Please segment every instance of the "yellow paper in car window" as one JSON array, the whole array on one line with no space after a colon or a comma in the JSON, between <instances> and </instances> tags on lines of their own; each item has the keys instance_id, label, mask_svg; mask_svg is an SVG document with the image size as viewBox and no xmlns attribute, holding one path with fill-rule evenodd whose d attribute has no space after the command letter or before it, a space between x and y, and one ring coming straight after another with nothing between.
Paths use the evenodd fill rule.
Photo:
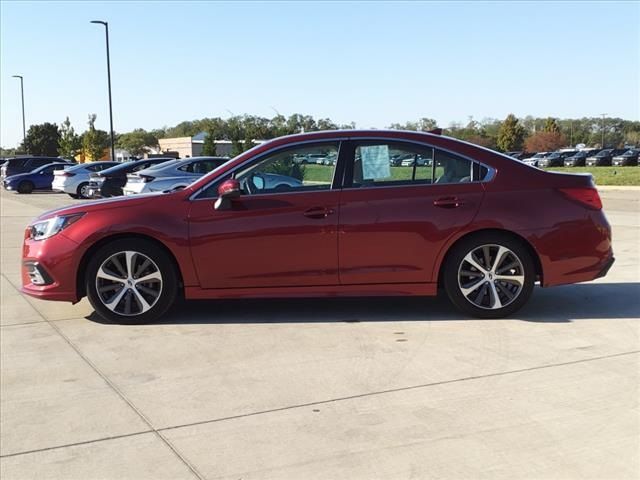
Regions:
<instances>
[{"instance_id":1,"label":"yellow paper in car window","mask_svg":"<svg viewBox=\"0 0 640 480\"><path fill-rule=\"evenodd\" d=\"M388 145L377 145L373 146L364 146L360 147L360 151L362 162L362 171L364 180L371 180L386 179L391 178L389 149Z\"/></svg>"}]
</instances>

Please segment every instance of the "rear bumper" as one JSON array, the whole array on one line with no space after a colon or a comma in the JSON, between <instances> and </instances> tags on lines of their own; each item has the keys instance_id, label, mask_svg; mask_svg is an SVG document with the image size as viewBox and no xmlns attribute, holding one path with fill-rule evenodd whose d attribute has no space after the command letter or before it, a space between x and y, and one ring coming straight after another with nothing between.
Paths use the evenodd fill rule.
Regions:
<instances>
[{"instance_id":1,"label":"rear bumper","mask_svg":"<svg viewBox=\"0 0 640 480\"><path fill-rule=\"evenodd\" d=\"M608 260L606 260L604 265L602 269L595 278L601 278L605 276L606 276L610 269L613 265L615 261L615 257L611 256Z\"/></svg>"},{"instance_id":2,"label":"rear bumper","mask_svg":"<svg viewBox=\"0 0 640 480\"><path fill-rule=\"evenodd\" d=\"M605 276L614 262L614 258L611 241L611 230L603 211L590 211L587 215L586 221L578 221L564 227L536 233L528 239L538 253L542 269L542 286L551 286L589 281Z\"/></svg>"}]
</instances>

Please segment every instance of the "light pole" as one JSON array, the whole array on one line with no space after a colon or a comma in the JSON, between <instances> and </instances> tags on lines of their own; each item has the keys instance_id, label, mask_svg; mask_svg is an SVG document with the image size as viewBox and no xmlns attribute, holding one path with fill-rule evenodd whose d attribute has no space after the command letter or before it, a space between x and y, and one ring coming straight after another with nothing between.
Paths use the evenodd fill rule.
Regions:
<instances>
[{"instance_id":1,"label":"light pole","mask_svg":"<svg viewBox=\"0 0 640 480\"><path fill-rule=\"evenodd\" d=\"M106 43L107 68L108 84L109 109L110 123L110 134L111 156L111 160L115 161L114 134L113 124L112 103L110 68L109 40L108 22L103 21L95 20L89 23L100 24L105 27Z\"/></svg>"},{"instance_id":2,"label":"light pole","mask_svg":"<svg viewBox=\"0 0 640 480\"><path fill-rule=\"evenodd\" d=\"M23 77L19 75L14 75L11 77L15 78L19 78L20 79L21 89L22 111L23 135L23 146L26 139L26 124L25 119L24 98Z\"/></svg>"},{"instance_id":3,"label":"light pole","mask_svg":"<svg viewBox=\"0 0 640 480\"><path fill-rule=\"evenodd\" d=\"M605 146L605 117L607 114L605 113L603 113L601 114L602 118L602 147L604 150Z\"/></svg>"}]
</instances>

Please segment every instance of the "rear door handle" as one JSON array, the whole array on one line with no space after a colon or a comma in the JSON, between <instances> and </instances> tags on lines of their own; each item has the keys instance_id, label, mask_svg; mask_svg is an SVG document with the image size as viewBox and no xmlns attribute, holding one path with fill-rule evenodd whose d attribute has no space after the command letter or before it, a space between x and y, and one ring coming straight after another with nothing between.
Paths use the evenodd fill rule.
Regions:
<instances>
[{"instance_id":1,"label":"rear door handle","mask_svg":"<svg viewBox=\"0 0 640 480\"><path fill-rule=\"evenodd\" d=\"M460 206L464 205L464 202L456 197L444 197L434 200L433 204L435 207L451 209L460 207Z\"/></svg>"},{"instance_id":2,"label":"rear door handle","mask_svg":"<svg viewBox=\"0 0 640 480\"><path fill-rule=\"evenodd\" d=\"M304 216L314 219L323 219L336 212L333 209L324 207L314 207L309 209L304 212Z\"/></svg>"}]
</instances>

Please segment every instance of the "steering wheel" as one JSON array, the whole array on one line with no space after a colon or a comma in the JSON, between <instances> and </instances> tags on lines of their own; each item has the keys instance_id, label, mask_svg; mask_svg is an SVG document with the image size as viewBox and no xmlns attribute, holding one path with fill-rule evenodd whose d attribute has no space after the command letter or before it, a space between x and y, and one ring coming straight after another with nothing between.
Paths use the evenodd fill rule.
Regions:
<instances>
[{"instance_id":1,"label":"steering wheel","mask_svg":"<svg viewBox=\"0 0 640 480\"><path fill-rule=\"evenodd\" d=\"M259 189L254 182L254 178L260 177L260 174L254 173L245 178L242 182L241 188L249 194L255 194L259 193ZM264 179L261 178L262 182L264 186Z\"/></svg>"}]
</instances>

